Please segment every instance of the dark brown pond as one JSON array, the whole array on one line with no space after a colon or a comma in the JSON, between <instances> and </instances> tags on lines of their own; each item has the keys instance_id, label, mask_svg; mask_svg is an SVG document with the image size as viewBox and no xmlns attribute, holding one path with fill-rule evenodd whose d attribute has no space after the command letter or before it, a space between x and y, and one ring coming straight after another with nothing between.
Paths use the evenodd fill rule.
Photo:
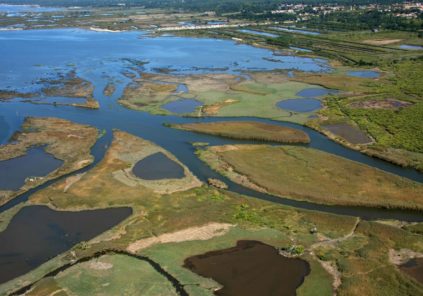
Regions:
<instances>
[{"instance_id":1,"label":"dark brown pond","mask_svg":"<svg viewBox=\"0 0 423 296\"><path fill-rule=\"evenodd\" d=\"M132 214L132 208L113 208L74 212L55 211L45 206L28 206L21 209L11 220L6 230L0 233L0 284L8 281L26 273L54 257L68 250L79 242L89 240L109 229L119 223Z\"/></svg>"},{"instance_id":2,"label":"dark brown pond","mask_svg":"<svg viewBox=\"0 0 423 296\"><path fill-rule=\"evenodd\" d=\"M185 176L183 167L174 161L168 158L164 153L158 152L147 157L143 159L136 163L132 170L135 176L142 179L149 180L172 179L179 179Z\"/></svg>"},{"instance_id":3,"label":"dark brown pond","mask_svg":"<svg viewBox=\"0 0 423 296\"><path fill-rule=\"evenodd\" d=\"M364 132L357 128L346 123L341 123L337 124L325 125L323 127L328 130L334 134L343 138L349 142L353 144L364 144L369 143L372 141L370 137L365 134Z\"/></svg>"},{"instance_id":4,"label":"dark brown pond","mask_svg":"<svg viewBox=\"0 0 423 296\"><path fill-rule=\"evenodd\" d=\"M247 296L296 295L296 289L303 283L304 279L310 272L309 264L305 261L300 259L289 258L279 255L278 251L273 247L257 241L239 241L236 247L207 253L191 257L186 259L184 266L194 272L204 277L211 278L221 284L223 288L215 292L216 295L240 295Z\"/></svg>"},{"instance_id":5,"label":"dark brown pond","mask_svg":"<svg viewBox=\"0 0 423 296\"><path fill-rule=\"evenodd\" d=\"M405 263L400 266L400 270L401 270L410 276L414 278L419 282L423 284L423 258L414 258Z\"/></svg>"}]
</instances>

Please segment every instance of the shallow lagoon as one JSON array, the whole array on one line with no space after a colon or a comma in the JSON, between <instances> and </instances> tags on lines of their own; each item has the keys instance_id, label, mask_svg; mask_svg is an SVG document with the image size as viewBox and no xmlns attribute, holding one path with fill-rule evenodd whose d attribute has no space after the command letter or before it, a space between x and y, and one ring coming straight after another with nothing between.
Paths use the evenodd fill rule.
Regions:
<instances>
[{"instance_id":1,"label":"shallow lagoon","mask_svg":"<svg viewBox=\"0 0 423 296\"><path fill-rule=\"evenodd\" d=\"M143 72L156 72L161 69L181 74L221 72L228 73L238 73L244 70L256 70L293 69L304 71L329 71L330 68L326 60L292 56L275 56L271 51L242 44L237 45L235 41L204 38L188 38L167 36L157 37L150 37L141 32L122 32L118 33L98 32L80 29L53 29L49 30L0 31L0 55L2 59L2 69L0 73L0 89L18 89L22 92L29 92L42 86L32 83L43 78L56 78L58 73L65 74L74 69L78 75L89 80L100 78L106 73L120 80L123 76L122 71L133 66L139 66Z\"/></svg>"},{"instance_id":2,"label":"shallow lagoon","mask_svg":"<svg viewBox=\"0 0 423 296\"><path fill-rule=\"evenodd\" d=\"M40 177L48 175L51 172L58 168L63 164L62 160L57 159L52 155L48 153L41 147L38 147L29 149L25 155L8 160L0 161L0 190L17 190L25 184L26 177Z\"/></svg>"}]
</instances>

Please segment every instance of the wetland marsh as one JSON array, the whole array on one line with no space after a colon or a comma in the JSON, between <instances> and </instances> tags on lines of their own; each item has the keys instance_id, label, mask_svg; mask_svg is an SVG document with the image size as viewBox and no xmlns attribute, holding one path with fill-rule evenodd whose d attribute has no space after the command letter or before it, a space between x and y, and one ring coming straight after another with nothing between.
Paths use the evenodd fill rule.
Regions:
<instances>
[{"instance_id":1,"label":"wetland marsh","mask_svg":"<svg viewBox=\"0 0 423 296\"><path fill-rule=\"evenodd\" d=\"M151 268L133 260L137 256L148 256L159 270L163 270L191 295L211 294L212 289L222 291L245 291L248 283L261 291L288 291L289 296L314 287L328 295L338 288L348 292L362 280L359 271L386 264L386 258L373 250L388 252L387 248L400 248L407 244L420 251L419 238L405 229L365 220L390 219L421 223L421 192L422 174L412 169L400 167L346 148L303 124L320 113L313 109L306 114L292 115L277 108L276 103L291 98L315 99L323 106L331 95L338 95L334 88L323 88L320 83L290 81L300 75L331 75L329 62L318 57L286 56L264 49L220 39L167 36L152 37L140 32L96 32L77 29L0 32L0 52L5 58L4 69L0 70L0 88L6 93L40 93L56 79L74 74L84 87L84 94L99 103L95 110L73 106L55 106L53 99L64 89L61 83L47 93L45 104L8 98L1 102L0 116L7 131L1 133L6 140L23 126L28 117L58 117L51 120L71 122L90 136L86 144L72 146L69 141L77 135L55 131L76 160L83 154L88 163L73 168L76 173L64 176L19 196L1 208L2 235L8 242L0 253L6 259L19 244L22 248L12 261L20 266L12 275L2 268L3 279L0 293L16 291L25 284L32 283L29 294L47 290L54 293L68 287L73 291L81 291L75 284L81 277L101 282L102 277L114 279L112 292L128 283L116 274L116 270L124 270L133 265L151 279L151 285L136 281L137 289L144 291L167 291L171 294L181 292L168 282L164 284ZM226 162L255 181L253 185L241 182L219 169L213 170L197 157L214 149ZM204 258L222 260L240 272L241 276L230 279L229 270L207 268L197 273L214 279L201 277L182 266L185 261L200 268L202 258L200 254L209 254ZM197 109L199 117L181 117L174 114L192 114L195 108L158 110L181 99L201 102ZM129 250L134 243L141 247L132 250L134 258L105 257L96 262L93 256L106 249ZM341 287L332 287L332 274L324 268L334 262L336 271L343 269L352 274ZM411 293L422 290L418 285L396 273L394 293L404 288ZM363 289L374 289L387 284L387 279L371 272ZM274 133L281 130L281 141L300 145L278 146L258 145L256 140L274 139ZM55 241L44 252L31 248L31 264L21 262L36 239L41 247L50 240ZM92 258L91 262L78 264L62 272L49 275L50 271L79 258ZM277 253L279 246L299 253L299 259L285 258ZM221 190L205 185L209 177L224 182L229 190ZM262 285L248 277L254 274L251 264L260 263ZM263 255L269 264L242 259L253 255ZM25 244L14 241L17 230L27 233ZM242 144L256 144L259 153L249 153ZM104 291L87 283L81 292ZM248 135L240 133L244 128L239 119L250 123ZM224 257L239 240L238 246L231 250L239 259ZM222 134L219 130L226 125L233 128L232 133ZM380 272L385 275L396 271L393 266L388 266ZM276 282L284 272L291 282ZM339 195L326 193L334 191L327 186L335 186ZM40 50L29 55L30 46ZM208 134L198 133L202 124ZM29 217L36 218L37 223L27 223ZM274 269L278 275L263 276ZM297 70L293 78L285 71ZM275 156L271 151L279 149L281 153ZM281 189L274 182L289 186ZM210 231L210 225L221 225ZM244 240L260 241L252 244ZM213 114L221 117L206 117Z\"/></svg>"}]
</instances>

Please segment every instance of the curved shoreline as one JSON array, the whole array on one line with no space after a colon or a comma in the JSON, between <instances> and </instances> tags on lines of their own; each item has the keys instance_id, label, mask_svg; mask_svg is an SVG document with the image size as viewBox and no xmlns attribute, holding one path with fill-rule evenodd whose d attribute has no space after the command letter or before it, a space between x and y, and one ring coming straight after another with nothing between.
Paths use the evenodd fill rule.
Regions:
<instances>
[{"instance_id":1,"label":"curved shoreline","mask_svg":"<svg viewBox=\"0 0 423 296\"><path fill-rule=\"evenodd\" d=\"M150 264L153 268L155 270L169 281L175 289L178 295L183 296L189 296L184 287L174 276L169 273L158 263L152 259L146 256L134 254L123 250L113 249L107 249L95 253L89 256L83 257L73 262L71 262L56 268L43 276L34 282L31 283L8 294L10 296L15 296L24 294L34 287L33 286L39 282L43 279L49 277L53 277L61 272L66 270L78 264L89 261L93 259L98 258L104 255L115 254L123 255L138 259L146 262Z\"/></svg>"}]
</instances>

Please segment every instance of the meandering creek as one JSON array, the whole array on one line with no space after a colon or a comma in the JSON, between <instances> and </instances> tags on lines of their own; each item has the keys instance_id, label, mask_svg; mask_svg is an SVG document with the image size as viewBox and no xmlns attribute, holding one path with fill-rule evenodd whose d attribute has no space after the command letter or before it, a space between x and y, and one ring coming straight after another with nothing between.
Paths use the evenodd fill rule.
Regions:
<instances>
[{"instance_id":1,"label":"meandering creek","mask_svg":"<svg viewBox=\"0 0 423 296\"><path fill-rule=\"evenodd\" d=\"M407 221L423 221L420 211L390 210L360 207L328 206L276 197L248 189L232 182L212 170L196 157L192 142L205 142L215 145L249 143L245 141L228 139L168 128L164 123L183 123L238 120L240 118L190 118L175 116L162 116L126 109L117 102L127 84L131 81L124 73L137 76L139 72L154 72L164 68L179 74L224 72L241 74L244 70L300 69L304 71L325 71L329 68L325 61L307 58L276 56L270 51L245 45L237 45L232 41L170 37L151 38L135 32L113 33L93 32L76 29L59 30L0 32L0 53L2 65L0 69L0 89L26 91L39 90L42 86L41 79L56 77L58 71L62 73L75 69L77 75L92 82L95 87L94 97L100 102L100 109L94 110L64 106L41 105L12 100L0 102L0 126L8 129L0 133L0 143L6 143L11 135L19 129L26 116L54 116L93 126L105 131L92 150L95 162L77 173L89 170L101 160L112 140L112 129L119 129L151 141L170 151L202 181L212 178L224 181L231 191L289 206L338 214L358 216L365 219L397 219ZM14 219L6 231L0 234L0 242L12 239L19 230L18 225L29 232L33 226L43 234L39 236L41 246L46 243L45 235L49 234L53 242L47 249L52 249L52 253L43 253L28 263L21 260L11 260L20 266L17 272L4 276L2 282L31 269L41 262L68 249L79 241L88 239L111 227L127 216L127 212L117 216L104 213L111 220L93 229L85 231L92 223L82 224L78 221L103 220L93 212L89 214L82 212L85 216L67 227L79 234L63 241L63 228L49 228L47 219L54 217L57 224L70 223L70 213L53 211L44 209L33 210L29 207L22 210ZM297 124L253 118L242 118L251 121L258 121L296 128L304 131L310 136L311 142L308 146L351 159L423 183L423 175L414 170L402 168L343 147L315 131ZM1 213L28 199L31 194L52 184L54 180L21 195L0 208ZM28 223L28 211L47 211L46 215ZM115 83L116 89L111 97L104 96L103 91L111 80ZM10 253L4 244L0 243L4 249L0 249L0 254L6 255ZM17 258L28 251L24 247ZM16 222L27 221L25 227ZM34 245L32 241L25 243L29 246ZM24 239L19 236L14 239Z\"/></svg>"}]
</instances>

